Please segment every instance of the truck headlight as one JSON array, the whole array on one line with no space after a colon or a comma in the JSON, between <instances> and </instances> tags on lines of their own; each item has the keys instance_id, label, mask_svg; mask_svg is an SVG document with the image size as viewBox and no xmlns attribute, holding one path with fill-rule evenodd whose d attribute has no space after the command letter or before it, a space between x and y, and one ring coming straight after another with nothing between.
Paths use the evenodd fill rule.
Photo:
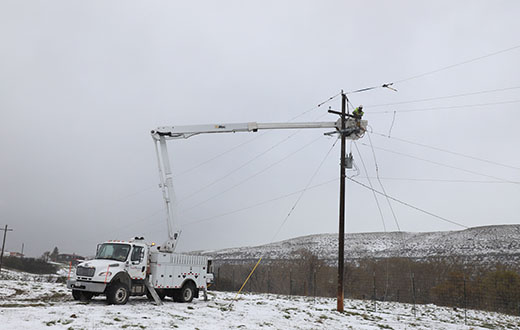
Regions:
<instances>
[{"instance_id":1,"label":"truck headlight","mask_svg":"<svg viewBox=\"0 0 520 330\"><path fill-rule=\"evenodd\" d=\"M102 272L97 275L99 276L111 276L112 274L110 271L108 272Z\"/></svg>"}]
</instances>

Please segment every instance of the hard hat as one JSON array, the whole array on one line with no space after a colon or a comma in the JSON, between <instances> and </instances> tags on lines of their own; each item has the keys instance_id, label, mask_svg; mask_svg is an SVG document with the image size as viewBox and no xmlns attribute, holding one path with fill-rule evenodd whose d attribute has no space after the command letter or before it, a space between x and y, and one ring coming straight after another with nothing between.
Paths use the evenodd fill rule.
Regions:
<instances>
[{"instance_id":1,"label":"hard hat","mask_svg":"<svg viewBox=\"0 0 520 330\"><path fill-rule=\"evenodd\" d=\"M359 105L359 108L363 108L363 105Z\"/></svg>"}]
</instances>

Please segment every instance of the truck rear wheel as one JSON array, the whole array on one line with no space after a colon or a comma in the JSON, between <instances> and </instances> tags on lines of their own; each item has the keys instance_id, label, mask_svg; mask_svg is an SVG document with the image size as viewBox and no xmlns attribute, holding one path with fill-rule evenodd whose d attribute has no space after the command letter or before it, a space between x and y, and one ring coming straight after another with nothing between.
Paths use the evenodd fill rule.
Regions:
<instances>
[{"instance_id":1,"label":"truck rear wheel","mask_svg":"<svg viewBox=\"0 0 520 330\"><path fill-rule=\"evenodd\" d=\"M179 298L180 302L191 302L193 299L195 295L195 290L196 290L195 286L192 282L188 282L182 287Z\"/></svg>"},{"instance_id":2,"label":"truck rear wheel","mask_svg":"<svg viewBox=\"0 0 520 330\"><path fill-rule=\"evenodd\" d=\"M109 304L122 305L126 304L129 298L130 293L128 287L124 284L120 282L118 282L111 285L110 286L107 291L107 299Z\"/></svg>"}]
</instances>

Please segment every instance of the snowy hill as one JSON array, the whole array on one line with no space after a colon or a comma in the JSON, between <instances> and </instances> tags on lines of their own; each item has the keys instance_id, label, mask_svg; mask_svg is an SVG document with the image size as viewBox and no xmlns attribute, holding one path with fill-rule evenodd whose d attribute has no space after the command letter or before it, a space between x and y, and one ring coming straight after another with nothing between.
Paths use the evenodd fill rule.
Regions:
<instances>
[{"instance_id":1,"label":"snowy hill","mask_svg":"<svg viewBox=\"0 0 520 330\"><path fill-rule=\"evenodd\" d=\"M416 260L456 258L468 262L477 262L485 264L504 263L511 263L520 261L520 225L496 225L492 226L476 227L458 231L431 232L421 233L398 232L378 233L354 233L345 235L345 255L348 261L363 258L408 257ZM202 254L210 256L217 261L224 261L240 263L256 259L263 255L265 259L277 260L296 258L298 250L304 249L310 251L321 259L334 264L337 253L337 234L319 234L306 236L254 247L244 247L202 252Z\"/></svg>"}]
</instances>

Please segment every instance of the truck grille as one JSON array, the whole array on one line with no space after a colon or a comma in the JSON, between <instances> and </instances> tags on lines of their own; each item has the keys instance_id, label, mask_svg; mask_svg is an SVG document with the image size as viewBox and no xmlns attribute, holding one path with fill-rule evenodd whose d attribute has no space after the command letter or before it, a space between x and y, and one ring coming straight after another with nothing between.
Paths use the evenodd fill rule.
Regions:
<instances>
[{"instance_id":1,"label":"truck grille","mask_svg":"<svg viewBox=\"0 0 520 330\"><path fill-rule=\"evenodd\" d=\"M93 277L95 272L95 268L93 267L84 267L81 266L77 267L76 273L78 276L82 276Z\"/></svg>"}]
</instances>

